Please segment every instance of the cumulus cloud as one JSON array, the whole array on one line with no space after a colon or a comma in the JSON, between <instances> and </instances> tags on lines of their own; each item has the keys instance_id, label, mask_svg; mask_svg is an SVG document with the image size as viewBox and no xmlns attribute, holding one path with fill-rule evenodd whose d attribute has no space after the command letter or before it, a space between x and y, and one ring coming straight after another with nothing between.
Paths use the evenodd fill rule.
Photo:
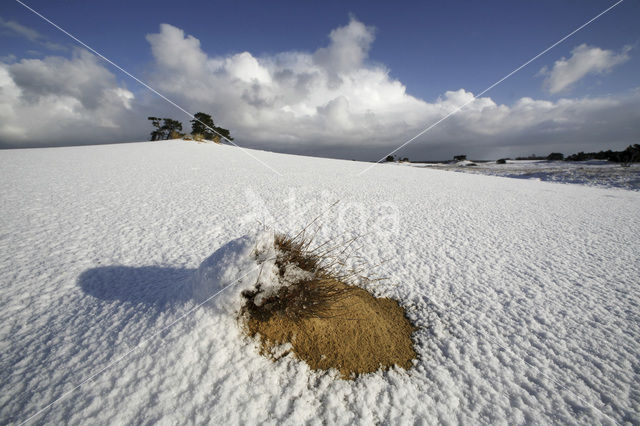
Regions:
<instances>
[{"instance_id":1,"label":"cumulus cloud","mask_svg":"<svg viewBox=\"0 0 640 426\"><path fill-rule=\"evenodd\" d=\"M210 57L202 51L198 40L171 25L162 24L159 33L147 36L157 65L152 84L195 109L208 109L224 125L235 129L245 140L295 144L316 142L321 139L330 144L341 140L345 143L369 140L382 140L400 132L409 125L414 126L423 121L431 106L424 102L407 94L405 86L389 77L388 70L381 66L367 64L368 52L374 37L373 29L352 18L349 24L331 32L329 45L312 52L285 52L271 56L255 57L249 51L223 57Z\"/></svg>"},{"instance_id":2,"label":"cumulus cloud","mask_svg":"<svg viewBox=\"0 0 640 426\"><path fill-rule=\"evenodd\" d=\"M328 47L318 49L313 56L314 62L330 72L342 73L356 70L361 67L363 62L366 58L371 45L374 40L374 28L367 26L351 17L347 26L334 29L329 35L331 42Z\"/></svg>"},{"instance_id":3,"label":"cumulus cloud","mask_svg":"<svg viewBox=\"0 0 640 426\"><path fill-rule=\"evenodd\" d=\"M197 38L172 25L162 24L157 33L147 35L154 61L147 74L151 85L189 111L212 113L216 124L229 128L240 145L296 153L376 160L426 127L465 104L464 108L399 152L412 158L437 159L460 153L486 158L551 151L572 151L619 147L640 137L640 91L631 91L624 95L594 98L540 100L524 97L510 105L499 104L489 97L476 98L466 89L446 90L439 98L429 101L410 96L402 82L392 78L386 66L369 61L369 52L375 37L375 30L352 17L346 25L330 32L327 45L309 52L289 51L259 57L247 51L222 56L208 55ZM90 137L92 123L100 116L102 141L146 139L149 131L146 115L169 116L182 120L188 131L188 119L165 102L144 91L133 94L117 82L114 76L87 52L77 50L72 58L50 57L40 60L25 60L0 65L0 144L20 141L35 144L42 140L64 140L65 135L96 143L96 135Z\"/></svg>"},{"instance_id":4,"label":"cumulus cloud","mask_svg":"<svg viewBox=\"0 0 640 426\"><path fill-rule=\"evenodd\" d=\"M216 121L234 130L239 140L258 146L263 145L286 151L362 157L367 152L370 158L387 149L391 149L450 112L474 99L474 94L464 89L447 91L432 103L409 95L401 82L390 77L388 69L381 65L369 63L368 54L375 37L374 29L352 18L348 24L331 32L328 45L313 52L285 52L270 56L256 57L247 52L221 57L206 55L197 39L168 24L161 25L159 33L148 36L157 66L152 83L195 110L213 111ZM639 94L635 93L623 98L563 99L554 102L523 98L511 105L499 105L488 97L477 99L414 143L407 150L423 157L442 156L455 145L466 151L495 150L499 147L521 142L533 145L567 143L572 140L577 144L604 142L593 140L595 122L607 128L609 140L628 139L638 135L638 125L629 120L638 115L625 109L638 104ZM616 128L599 119L593 121L596 116L615 116ZM618 63L620 55L599 55L610 64ZM584 48L579 47L569 62L582 58Z\"/></svg>"},{"instance_id":5,"label":"cumulus cloud","mask_svg":"<svg viewBox=\"0 0 640 426\"><path fill-rule=\"evenodd\" d=\"M563 58L555 62L550 71L546 66L540 70L540 74L546 75L543 85L550 93L555 94L563 91L569 88L577 81L590 74L603 74L609 72L615 67L629 60L629 56L630 46L626 46L618 53L611 50L604 50L598 47L582 44L572 50L569 58Z\"/></svg>"},{"instance_id":6,"label":"cumulus cloud","mask_svg":"<svg viewBox=\"0 0 640 426\"><path fill-rule=\"evenodd\" d=\"M25 26L15 21L8 21L0 17L0 28L4 30L4 32L21 37L25 38L34 43L39 44L51 50L66 50L66 47L50 41L36 30Z\"/></svg>"},{"instance_id":7,"label":"cumulus cloud","mask_svg":"<svg viewBox=\"0 0 640 426\"><path fill-rule=\"evenodd\" d=\"M118 84L114 75L102 66L95 56L84 50L78 50L68 59L55 56L42 59L26 59L10 64L0 62L0 145L16 146L23 142L33 145L42 145L115 141L113 137L122 136L121 130L126 121L126 114L131 108L131 103L134 99L133 93Z\"/></svg>"}]
</instances>

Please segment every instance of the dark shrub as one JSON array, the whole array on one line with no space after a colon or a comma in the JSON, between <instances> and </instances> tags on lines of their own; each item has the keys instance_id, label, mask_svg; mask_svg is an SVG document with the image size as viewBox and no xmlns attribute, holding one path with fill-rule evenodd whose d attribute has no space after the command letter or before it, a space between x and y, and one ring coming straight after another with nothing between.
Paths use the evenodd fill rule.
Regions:
<instances>
[{"instance_id":1,"label":"dark shrub","mask_svg":"<svg viewBox=\"0 0 640 426\"><path fill-rule=\"evenodd\" d=\"M564 159L564 155L561 153L552 153L547 156L547 160L552 161L563 161Z\"/></svg>"}]
</instances>

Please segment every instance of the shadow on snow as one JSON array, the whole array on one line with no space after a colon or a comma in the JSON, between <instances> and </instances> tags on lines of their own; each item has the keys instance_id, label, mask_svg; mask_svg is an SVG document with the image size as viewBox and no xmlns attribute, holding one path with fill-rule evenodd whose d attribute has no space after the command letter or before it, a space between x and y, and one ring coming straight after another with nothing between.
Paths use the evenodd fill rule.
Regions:
<instances>
[{"instance_id":1,"label":"shadow on snow","mask_svg":"<svg viewBox=\"0 0 640 426\"><path fill-rule=\"evenodd\" d=\"M161 310L177 303L183 303L191 299L190 284L196 270L165 267L146 266L140 267L116 266L107 266L94 268L84 271L78 279L78 284L86 294L105 301L117 301L148 305Z\"/></svg>"}]
</instances>

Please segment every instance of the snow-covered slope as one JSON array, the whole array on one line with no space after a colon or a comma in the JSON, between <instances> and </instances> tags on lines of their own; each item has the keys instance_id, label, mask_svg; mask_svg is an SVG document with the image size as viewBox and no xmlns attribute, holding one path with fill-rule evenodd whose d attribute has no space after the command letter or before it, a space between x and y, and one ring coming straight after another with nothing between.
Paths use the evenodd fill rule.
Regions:
<instances>
[{"instance_id":1,"label":"snow-covered slope","mask_svg":"<svg viewBox=\"0 0 640 426\"><path fill-rule=\"evenodd\" d=\"M104 146L0 151L0 423L9 423L193 423L414 423L640 423L640 192L380 165L359 176L366 164L250 151L282 175L278 175L237 148L172 141ZM351 382L308 370L306 365L288 357L274 363L258 355L255 344L242 335L233 316L209 303L201 305L189 290L201 262L216 252L233 250L233 240L264 226L295 232L325 210L318 241L363 233L360 254L373 264L389 259L374 272L390 278L374 287L377 293L398 298L421 329L415 334L420 358L412 370L370 374Z\"/></svg>"}]
</instances>

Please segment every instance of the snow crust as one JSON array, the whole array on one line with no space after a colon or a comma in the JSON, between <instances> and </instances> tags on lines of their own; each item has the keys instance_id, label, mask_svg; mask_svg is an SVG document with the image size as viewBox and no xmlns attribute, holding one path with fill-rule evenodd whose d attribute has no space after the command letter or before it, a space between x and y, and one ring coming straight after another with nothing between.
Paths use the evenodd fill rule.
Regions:
<instances>
[{"instance_id":1,"label":"snow crust","mask_svg":"<svg viewBox=\"0 0 640 426\"><path fill-rule=\"evenodd\" d=\"M591 160L576 162L536 160L507 160L505 165L494 162L483 162L473 163L466 160L455 164L435 164L403 163L413 167L427 167L461 172L499 176L521 179L528 179L560 183L567 183L609 188L621 188L640 191L640 164L634 163L627 167L604 160ZM472 163L476 167L469 167Z\"/></svg>"},{"instance_id":2,"label":"snow crust","mask_svg":"<svg viewBox=\"0 0 640 426\"><path fill-rule=\"evenodd\" d=\"M640 220L640 192L408 167L377 166L358 176L368 164L250 151L283 175L277 175L235 147L173 141L103 146L0 151L0 423L143 424L301 424L458 424L597 424L640 424ZM358 254L379 268L374 273L390 279L369 286L375 294L397 298L419 329L414 336L419 357L414 368L366 375L354 381L341 381L335 373L316 373L289 355L274 363L259 355L256 342L243 336L233 313L238 306L239 291L254 282L259 262L251 252L262 240L268 253L269 239L259 228L296 232L323 211L322 224L317 241L363 235Z\"/></svg>"},{"instance_id":3,"label":"snow crust","mask_svg":"<svg viewBox=\"0 0 640 426\"><path fill-rule=\"evenodd\" d=\"M277 280L274 263L276 251L274 247L274 236L273 232L262 230L236 239L223 246L202 262L195 275L191 290L195 302L204 303L211 299L214 306L222 313L233 316L238 313L243 303L243 299L241 294L244 290L253 289L260 278L260 282L265 292L279 287L281 283Z\"/></svg>"}]
</instances>

